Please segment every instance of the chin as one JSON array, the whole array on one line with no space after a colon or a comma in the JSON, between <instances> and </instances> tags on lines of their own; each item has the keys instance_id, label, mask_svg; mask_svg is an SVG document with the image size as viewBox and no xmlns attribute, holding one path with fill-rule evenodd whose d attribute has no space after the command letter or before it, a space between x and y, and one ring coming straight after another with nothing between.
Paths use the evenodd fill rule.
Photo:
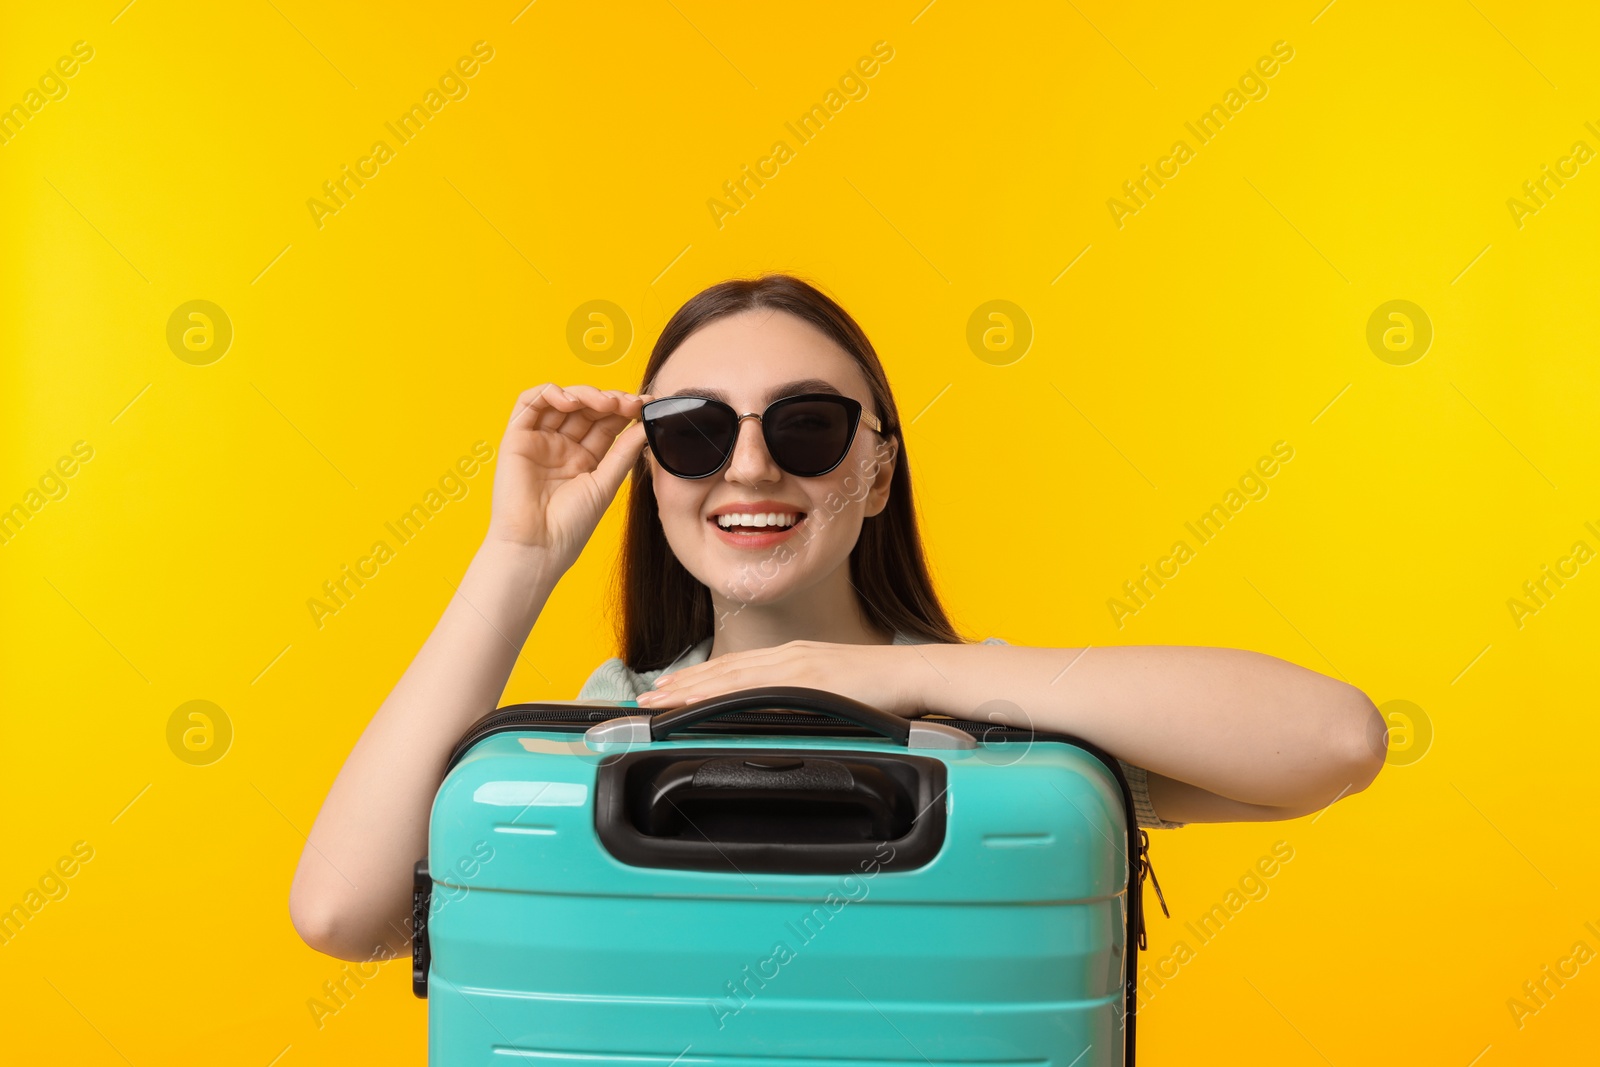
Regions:
<instances>
[{"instance_id":1,"label":"chin","mask_svg":"<svg viewBox=\"0 0 1600 1067\"><path fill-rule=\"evenodd\" d=\"M705 584L722 596L748 606L765 606L781 601L791 592L794 579L788 572L794 568L794 563L778 566L775 562L762 569L756 561L745 564L719 568L713 581Z\"/></svg>"},{"instance_id":2,"label":"chin","mask_svg":"<svg viewBox=\"0 0 1600 1067\"><path fill-rule=\"evenodd\" d=\"M750 606L769 605L785 599L806 583L806 574L814 565L814 561L791 552L774 549L766 551L737 550L720 544L705 545L690 572L717 595Z\"/></svg>"}]
</instances>

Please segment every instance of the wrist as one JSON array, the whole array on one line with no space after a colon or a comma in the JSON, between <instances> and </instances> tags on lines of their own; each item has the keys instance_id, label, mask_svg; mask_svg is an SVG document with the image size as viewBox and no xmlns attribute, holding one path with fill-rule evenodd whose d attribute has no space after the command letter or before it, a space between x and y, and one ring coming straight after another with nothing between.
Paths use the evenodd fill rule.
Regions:
<instances>
[{"instance_id":1,"label":"wrist","mask_svg":"<svg viewBox=\"0 0 1600 1067\"><path fill-rule=\"evenodd\" d=\"M546 550L489 539L480 546L470 563L458 589L474 606L509 625L524 637L531 629L566 568L551 558Z\"/></svg>"},{"instance_id":2,"label":"wrist","mask_svg":"<svg viewBox=\"0 0 1600 1067\"><path fill-rule=\"evenodd\" d=\"M908 657L906 669L899 672L902 683L902 705L910 710L903 713L914 717L926 714L955 714L948 710L951 697L947 666L939 661L944 658L940 653L945 646L936 644L902 646L904 654Z\"/></svg>"},{"instance_id":3,"label":"wrist","mask_svg":"<svg viewBox=\"0 0 1600 1067\"><path fill-rule=\"evenodd\" d=\"M472 562L473 567L494 572L498 577L527 582L534 581L553 587L567 568L543 548L487 537L476 550Z\"/></svg>"}]
</instances>

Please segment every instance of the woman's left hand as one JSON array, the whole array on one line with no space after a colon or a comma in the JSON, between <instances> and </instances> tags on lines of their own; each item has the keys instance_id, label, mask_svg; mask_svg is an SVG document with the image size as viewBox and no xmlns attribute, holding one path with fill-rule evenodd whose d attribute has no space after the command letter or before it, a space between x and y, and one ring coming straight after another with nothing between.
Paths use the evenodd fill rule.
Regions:
<instances>
[{"instance_id":1,"label":"woman's left hand","mask_svg":"<svg viewBox=\"0 0 1600 1067\"><path fill-rule=\"evenodd\" d=\"M718 695L759 686L781 685L809 687L840 694L903 717L914 717L927 710L919 697L921 676L933 670L913 646L844 644L798 640L773 647L723 654L705 662L671 672L655 681L655 688L639 696L639 706L654 711L678 707Z\"/></svg>"}]
</instances>

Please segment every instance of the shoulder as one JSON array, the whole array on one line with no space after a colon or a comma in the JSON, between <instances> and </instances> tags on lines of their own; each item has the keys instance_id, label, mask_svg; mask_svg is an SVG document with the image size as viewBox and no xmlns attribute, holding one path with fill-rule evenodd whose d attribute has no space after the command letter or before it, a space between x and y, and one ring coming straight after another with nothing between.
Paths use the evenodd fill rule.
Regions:
<instances>
[{"instance_id":1,"label":"shoulder","mask_svg":"<svg viewBox=\"0 0 1600 1067\"><path fill-rule=\"evenodd\" d=\"M896 631L892 643L899 645L934 643L926 639L902 631ZM981 642L971 642L992 645L1004 645L1008 643L997 637L987 637Z\"/></svg>"},{"instance_id":2,"label":"shoulder","mask_svg":"<svg viewBox=\"0 0 1600 1067\"><path fill-rule=\"evenodd\" d=\"M590 675L577 695L576 700L634 700L642 693L648 690L660 670L638 673L629 669L621 658L614 657L600 664Z\"/></svg>"},{"instance_id":3,"label":"shoulder","mask_svg":"<svg viewBox=\"0 0 1600 1067\"><path fill-rule=\"evenodd\" d=\"M577 700L610 700L631 701L650 689L654 681L668 669L697 664L706 661L713 638L709 636L685 649L667 666L641 672L632 671L621 657L614 657L605 661L594 670L580 691Z\"/></svg>"}]
</instances>

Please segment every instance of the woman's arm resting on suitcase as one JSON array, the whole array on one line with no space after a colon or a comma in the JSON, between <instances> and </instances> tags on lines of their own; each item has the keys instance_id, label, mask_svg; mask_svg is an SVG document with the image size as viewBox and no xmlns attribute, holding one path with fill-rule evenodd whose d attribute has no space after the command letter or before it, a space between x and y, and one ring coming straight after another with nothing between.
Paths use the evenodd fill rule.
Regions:
<instances>
[{"instance_id":1,"label":"woman's arm resting on suitcase","mask_svg":"<svg viewBox=\"0 0 1600 1067\"><path fill-rule=\"evenodd\" d=\"M927 669L916 673L916 693L929 711L1076 734L1149 771L1152 805L1165 820L1192 822L1289 819L1313 812L1368 786L1385 763L1386 723L1369 698L1357 687L1270 655L1242 649L1164 645L1093 647L1087 650L984 645L906 646L920 653Z\"/></svg>"},{"instance_id":2,"label":"woman's arm resting on suitcase","mask_svg":"<svg viewBox=\"0 0 1600 1067\"><path fill-rule=\"evenodd\" d=\"M1327 797L1323 802L1290 807L1281 807L1246 803L1201 788L1192 784L1146 770L1148 794L1152 807L1162 820L1190 823L1209 823L1288 820L1311 814L1353 791L1354 782L1347 784L1341 793Z\"/></svg>"},{"instance_id":3,"label":"woman's arm resting on suitcase","mask_svg":"<svg viewBox=\"0 0 1600 1067\"><path fill-rule=\"evenodd\" d=\"M497 705L521 647L561 574L540 553L487 539L477 552L435 629L359 738L330 789L308 837L289 894L292 923L309 946L339 959L366 961L408 952L413 864L427 853L430 810L450 751L468 726Z\"/></svg>"},{"instance_id":4,"label":"woman's arm resting on suitcase","mask_svg":"<svg viewBox=\"0 0 1600 1067\"><path fill-rule=\"evenodd\" d=\"M1076 734L1174 784L1153 787L1152 804L1163 818L1178 822L1294 818L1368 786L1385 761L1386 723L1366 695L1353 686L1272 656L1247 650L1189 646L1118 646L1083 649L976 644L864 645L795 641L773 648L729 653L657 680L658 690L639 700L652 711L755 685L782 684L821 687L909 717L926 712Z\"/></svg>"}]
</instances>

